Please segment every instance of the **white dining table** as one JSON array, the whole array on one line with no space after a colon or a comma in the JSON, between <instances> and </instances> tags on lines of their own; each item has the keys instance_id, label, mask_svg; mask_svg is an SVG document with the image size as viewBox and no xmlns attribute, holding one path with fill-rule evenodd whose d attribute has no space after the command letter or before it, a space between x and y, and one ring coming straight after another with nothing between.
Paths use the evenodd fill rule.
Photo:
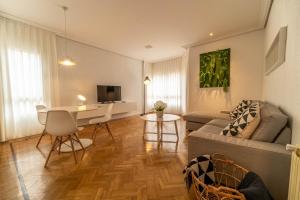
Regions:
<instances>
[{"instance_id":1,"label":"white dining table","mask_svg":"<svg viewBox=\"0 0 300 200\"><path fill-rule=\"evenodd\" d=\"M89 105L73 106L69 106L55 107L43 109L37 112L46 113L49 111L59 110L63 110L67 111L71 113L73 117L77 124L77 117L79 112L83 112L96 110L102 107L103 107L103 105L93 104ZM66 141L61 147L60 151L63 152L72 152L72 150L71 145L69 141ZM93 143L92 139L88 138L83 138L79 139L83 146L85 148L89 147ZM74 144L74 150L76 151L81 150L81 147L79 143L77 142L75 143ZM79 130L83 130L81 129L79 128Z\"/></svg>"}]
</instances>

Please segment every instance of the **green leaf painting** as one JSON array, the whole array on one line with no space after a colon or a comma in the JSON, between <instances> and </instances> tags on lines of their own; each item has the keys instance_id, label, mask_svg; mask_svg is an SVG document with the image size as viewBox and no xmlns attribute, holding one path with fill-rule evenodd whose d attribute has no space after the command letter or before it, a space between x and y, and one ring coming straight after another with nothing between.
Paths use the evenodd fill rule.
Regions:
<instances>
[{"instance_id":1,"label":"green leaf painting","mask_svg":"<svg viewBox=\"0 0 300 200\"><path fill-rule=\"evenodd\" d=\"M200 82L200 88L219 87L223 87L225 92L226 91L230 85L230 49L222 49L224 50L219 50L211 52L200 54L200 76L199 74Z\"/></svg>"}]
</instances>

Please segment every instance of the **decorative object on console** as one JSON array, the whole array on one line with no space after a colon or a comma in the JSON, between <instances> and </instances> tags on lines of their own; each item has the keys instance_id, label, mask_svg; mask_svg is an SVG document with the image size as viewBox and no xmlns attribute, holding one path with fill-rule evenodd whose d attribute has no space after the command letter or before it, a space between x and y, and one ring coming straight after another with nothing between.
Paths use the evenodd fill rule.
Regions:
<instances>
[{"instance_id":1,"label":"decorative object on console","mask_svg":"<svg viewBox=\"0 0 300 200\"><path fill-rule=\"evenodd\" d=\"M86 97L80 94L78 94L77 97L78 101L79 99L79 104L80 106L85 104L86 100Z\"/></svg>"},{"instance_id":2,"label":"decorative object on console","mask_svg":"<svg viewBox=\"0 0 300 200\"><path fill-rule=\"evenodd\" d=\"M221 135L242 137L246 139L250 138L259 124L260 120L260 107L258 102L255 102L250 105L237 119L230 123L222 130Z\"/></svg>"},{"instance_id":3,"label":"decorative object on console","mask_svg":"<svg viewBox=\"0 0 300 200\"><path fill-rule=\"evenodd\" d=\"M163 113L165 109L166 107L167 109L167 104L162 101L157 101L154 105L154 109L158 118L162 118L163 117Z\"/></svg>"},{"instance_id":4,"label":"decorative object on console","mask_svg":"<svg viewBox=\"0 0 300 200\"><path fill-rule=\"evenodd\" d=\"M230 86L230 48L227 49L219 50L211 52L200 54L200 88L220 87L224 87L223 88L225 92L227 91L229 86Z\"/></svg>"}]
</instances>

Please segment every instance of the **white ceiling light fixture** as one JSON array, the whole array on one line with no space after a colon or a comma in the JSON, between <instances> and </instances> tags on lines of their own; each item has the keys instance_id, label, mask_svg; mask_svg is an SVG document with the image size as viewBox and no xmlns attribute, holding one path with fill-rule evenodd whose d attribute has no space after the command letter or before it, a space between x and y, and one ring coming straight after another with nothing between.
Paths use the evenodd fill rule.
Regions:
<instances>
[{"instance_id":1,"label":"white ceiling light fixture","mask_svg":"<svg viewBox=\"0 0 300 200\"><path fill-rule=\"evenodd\" d=\"M74 66L77 64L73 61L74 60L69 57L71 56L68 56L68 48L67 31L67 20L66 13L68 9L68 7L64 6L62 6L62 8L64 12L64 19L65 23L64 30L65 49L64 50L65 52L64 53L65 55L63 59L59 60L58 64L65 66Z\"/></svg>"}]
</instances>

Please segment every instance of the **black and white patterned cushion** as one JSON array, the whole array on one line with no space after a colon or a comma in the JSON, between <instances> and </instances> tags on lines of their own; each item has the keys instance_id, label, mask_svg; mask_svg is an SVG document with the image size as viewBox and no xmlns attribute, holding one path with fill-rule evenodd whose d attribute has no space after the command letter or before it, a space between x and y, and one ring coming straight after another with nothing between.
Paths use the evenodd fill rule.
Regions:
<instances>
[{"instance_id":1,"label":"black and white patterned cushion","mask_svg":"<svg viewBox=\"0 0 300 200\"><path fill-rule=\"evenodd\" d=\"M195 173L199 180L206 184L211 184L215 183L214 168L214 166L210 155L202 155L198 157L193 159L185 168L183 172L185 175L185 180L188 187L189 188L190 187L192 183L192 179L191 172L195 172ZM199 188L199 190L202 190L202 188Z\"/></svg>"},{"instance_id":2,"label":"black and white patterned cushion","mask_svg":"<svg viewBox=\"0 0 300 200\"><path fill-rule=\"evenodd\" d=\"M252 103L252 101L250 100L242 100L238 105L236 108L235 107L231 113L230 111L230 115L229 113L231 119L236 119L249 107Z\"/></svg>"},{"instance_id":3,"label":"black and white patterned cushion","mask_svg":"<svg viewBox=\"0 0 300 200\"><path fill-rule=\"evenodd\" d=\"M235 120L227 125L223 130L221 133L221 135L232 136L237 136L241 135L243 131L247 126L250 122L252 122L259 113L259 103L252 103L248 108L244 110L242 114Z\"/></svg>"},{"instance_id":4,"label":"black and white patterned cushion","mask_svg":"<svg viewBox=\"0 0 300 200\"><path fill-rule=\"evenodd\" d=\"M234 124L230 123L222 130L221 135L230 136L237 136L239 134L238 129L238 128L234 126L232 125Z\"/></svg>"}]
</instances>

